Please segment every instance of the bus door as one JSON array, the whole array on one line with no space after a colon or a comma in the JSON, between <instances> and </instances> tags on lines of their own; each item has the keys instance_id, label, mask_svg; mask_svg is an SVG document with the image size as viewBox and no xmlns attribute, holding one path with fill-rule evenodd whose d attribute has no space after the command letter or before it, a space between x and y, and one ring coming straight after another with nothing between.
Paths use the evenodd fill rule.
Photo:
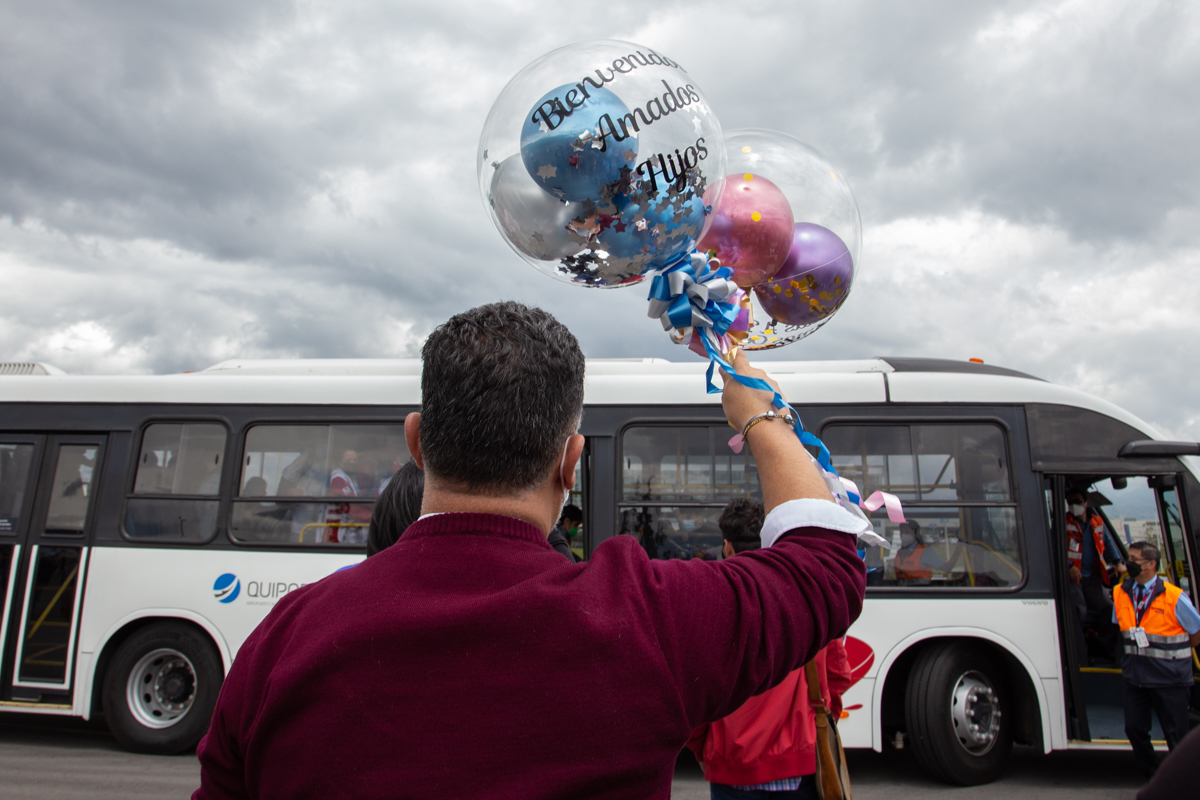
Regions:
<instances>
[{"instance_id":1,"label":"bus door","mask_svg":"<svg viewBox=\"0 0 1200 800\"><path fill-rule=\"evenodd\" d=\"M53 435L41 437L0 436L0 514L11 514L0 519L0 572L5 573L3 618L0 622L0 640L4 647L0 665L0 703L9 707L70 708L75 648L90 535L105 438L97 435Z\"/></svg>"},{"instance_id":2,"label":"bus door","mask_svg":"<svg viewBox=\"0 0 1200 800\"><path fill-rule=\"evenodd\" d=\"M1128 546L1136 542L1149 542L1161 551L1160 575L1194 597L1195 587L1192 571L1194 543L1180 495L1175 489L1181 478L1175 475L1060 475L1047 477L1047 496L1052 535L1065 683L1070 739L1097 742L1126 742L1122 701L1121 636L1112 620L1111 589L1124 580L1123 566L1094 564L1091 577L1073 577L1068 549L1082 548L1082 543L1072 543L1066 533L1068 508L1065 495L1073 489L1086 491L1089 518L1093 513L1102 523L1106 536L1105 552L1112 561L1124 564ZM1156 718L1151 737L1159 744L1165 744ZM1094 544L1087 543L1086 554L1096 550Z\"/></svg>"}]
</instances>

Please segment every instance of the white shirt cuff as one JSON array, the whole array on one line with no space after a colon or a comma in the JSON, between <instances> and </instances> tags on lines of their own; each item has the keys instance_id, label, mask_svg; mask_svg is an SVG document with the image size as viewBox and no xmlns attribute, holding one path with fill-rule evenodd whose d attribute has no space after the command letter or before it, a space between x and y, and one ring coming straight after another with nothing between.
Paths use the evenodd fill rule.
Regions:
<instances>
[{"instance_id":1,"label":"white shirt cuff","mask_svg":"<svg viewBox=\"0 0 1200 800\"><path fill-rule=\"evenodd\" d=\"M762 547L771 547L779 537L790 530L803 527L816 527L856 535L871 529L871 524L867 519L857 516L835 502L819 499L806 498L788 501L776 507L767 515L760 534Z\"/></svg>"}]
</instances>

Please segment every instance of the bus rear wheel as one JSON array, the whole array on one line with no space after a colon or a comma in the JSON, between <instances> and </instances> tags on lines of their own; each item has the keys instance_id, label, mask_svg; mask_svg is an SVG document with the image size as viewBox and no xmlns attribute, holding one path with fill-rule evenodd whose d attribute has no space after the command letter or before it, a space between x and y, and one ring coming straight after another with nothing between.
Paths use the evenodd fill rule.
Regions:
<instances>
[{"instance_id":1,"label":"bus rear wheel","mask_svg":"<svg viewBox=\"0 0 1200 800\"><path fill-rule=\"evenodd\" d=\"M177 754L194 746L207 730L223 678L223 668L219 653L207 636L184 624L164 622L152 624L136 632L119 646L104 676L103 705L106 721L115 738L129 751L157 754Z\"/></svg>"},{"instance_id":2,"label":"bus rear wheel","mask_svg":"<svg viewBox=\"0 0 1200 800\"><path fill-rule=\"evenodd\" d=\"M918 656L909 675L905 700L907 728L913 751L924 769L939 780L961 785L978 785L994 781L1000 774L1012 748L1012 719L1005 717L1005 709L1011 707L1001 665L983 647L952 642L931 646Z\"/></svg>"}]
</instances>

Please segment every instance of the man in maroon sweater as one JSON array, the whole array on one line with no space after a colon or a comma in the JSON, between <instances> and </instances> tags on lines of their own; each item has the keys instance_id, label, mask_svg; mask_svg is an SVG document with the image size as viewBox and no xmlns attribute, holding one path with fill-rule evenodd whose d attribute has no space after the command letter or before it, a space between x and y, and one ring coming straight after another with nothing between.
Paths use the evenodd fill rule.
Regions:
<instances>
[{"instance_id":1,"label":"man in maroon sweater","mask_svg":"<svg viewBox=\"0 0 1200 800\"><path fill-rule=\"evenodd\" d=\"M634 537L614 536L596 548L590 563L569 564L545 541L572 485L584 438L575 433L582 412L584 361L574 337L547 313L510 302L476 308L449 320L423 346L422 411L405 420L409 448L427 477L421 516L395 545L359 565L288 594L244 643L224 684L209 732L198 747L203 783L193 798L626 798L669 797L675 759L697 725L725 717L750 697L775 685L849 627L861 610L866 576L853 539L867 524L831 502L823 480L787 424L763 419L749 433L767 512L762 549L724 561L650 561ZM770 396L728 381L722 402L736 428L770 407ZM556 684L564 674L583 690L567 695ZM740 356L738 370L765 378Z\"/></svg>"}]
</instances>

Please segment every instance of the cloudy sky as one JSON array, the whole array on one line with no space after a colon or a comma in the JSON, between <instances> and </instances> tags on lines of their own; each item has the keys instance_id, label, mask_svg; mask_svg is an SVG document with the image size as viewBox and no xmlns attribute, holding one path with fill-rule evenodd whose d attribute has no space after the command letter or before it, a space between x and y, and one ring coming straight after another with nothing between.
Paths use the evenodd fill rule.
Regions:
<instances>
[{"instance_id":1,"label":"cloudy sky","mask_svg":"<svg viewBox=\"0 0 1200 800\"><path fill-rule=\"evenodd\" d=\"M788 132L828 153L856 190L864 223L863 254L853 296L836 319L811 338L778 352L778 357L806 359L903 355L982 359L1097 393L1177 436L1200 438L1200 152L1200 5L1186 2L812 2L666 3L256 2L109 2L1 0L0 10L0 359L40 359L74 372L167 372L196 369L230 357L414 356L426 332L449 315L482 302L509 297L550 308L577 332L588 356L693 358L645 317L645 290L590 291L556 283L533 270L507 248L487 218L476 187L474 152L489 106L510 77L539 54L575 40L616 37L652 46L681 63L704 90L725 127L766 127Z\"/></svg>"}]
</instances>

